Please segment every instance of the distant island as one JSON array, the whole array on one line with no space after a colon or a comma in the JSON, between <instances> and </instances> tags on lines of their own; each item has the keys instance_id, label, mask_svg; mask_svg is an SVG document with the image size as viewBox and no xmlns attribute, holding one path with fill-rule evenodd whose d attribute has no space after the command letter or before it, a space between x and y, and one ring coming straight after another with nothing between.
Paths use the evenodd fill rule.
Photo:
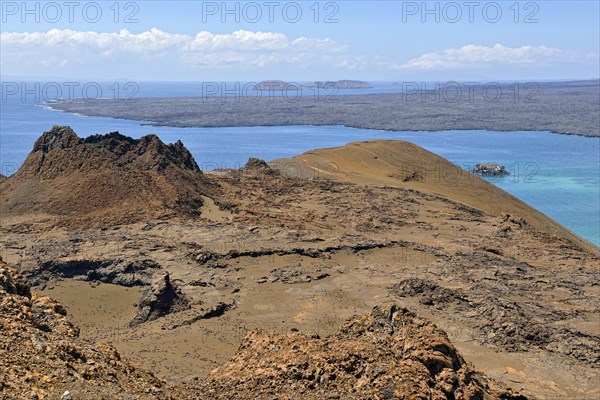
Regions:
<instances>
[{"instance_id":1,"label":"distant island","mask_svg":"<svg viewBox=\"0 0 600 400\"><path fill-rule=\"evenodd\" d=\"M300 84L278 80L266 80L260 82L254 86L254 90L295 90L303 88L335 89L363 89L374 88L369 82L354 80L323 81L307 82Z\"/></svg>"},{"instance_id":2,"label":"distant island","mask_svg":"<svg viewBox=\"0 0 600 400\"><path fill-rule=\"evenodd\" d=\"M458 99L448 98L449 93L432 91L420 91L400 93L371 93L315 97L311 90L305 89L306 95L294 97L293 101L283 96L242 97L239 101L222 101L222 97L154 97L136 98L133 102L102 99L91 102L87 99L60 100L44 105L49 108L82 115L136 120L157 126L188 127L254 126L277 125L341 125L363 129L373 129L401 131L479 130L502 131L548 131L557 133L599 137L600 133L598 122L600 115L598 104L600 100L599 80L569 82L538 82L530 85L534 89L522 90L516 98L514 83L492 85L497 91L486 90L484 85L475 86L472 91L463 90ZM266 81L256 84L256 88L293 88L295 84L278 81ZM290 107L293 103L293 113Z\"/></svg>"},{"instance_id":3,"label":"distant island","mask_svg":"<svg viewBox=\"0 0 600 400\"><path fill-rule=\"evenodd\" d=\"M267 81L262 81L254 86L254 90L295 90L301 88L297 84L283 81L279 80L265 80Z\"/></svg>"},{"instance_id":4,"label":"distant island","mask_svg":"<svg viewBox=\"0 0 600 400\"><path fill-rule=\"evenodd\" d=\"M333 88L342 89L363 89L374 88L370 83L365 81L349 80L339 80L337 81L324 81L308 82L303 84L302 87L312 88L329 89Z\"/></svg>"}]
</instances>

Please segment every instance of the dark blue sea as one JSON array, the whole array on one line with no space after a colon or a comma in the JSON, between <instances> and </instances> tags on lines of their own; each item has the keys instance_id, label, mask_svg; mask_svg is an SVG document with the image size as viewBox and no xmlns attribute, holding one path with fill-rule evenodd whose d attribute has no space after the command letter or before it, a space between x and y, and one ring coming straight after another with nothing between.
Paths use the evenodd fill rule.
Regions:
<instances>
[{"instance_id":1,"label":"dark blue sea","mask_svg":"<svg viewBox=\"0 0 600 400\"><path fill-rule=\"evenodd\" d=\"M546 214L589 241L600 247L600 138L562 135L545 132L498 132L476 131L408 132L392 132L349 128L341 126L320 127L312 126L252 127L224 128L176 128L143 126L139 121L119 120L108 118L86 117L49 110L42 105L45 96L7 96L4 92L1 101L0 136L0 172L5 175L13 174L23 162L38 137L54 125L69 125L82 137L98 133L117 131L136 138L151 133L157 134L164 142L182 141L193 154L199 166L205 170L241 167L251 156L269 160L293 156L315 148L340 146L349 142L376 139L400 139L412 142L442 156L468 170L477 162L494 162L504 164L511 175L487 180ZM200 96L203 89L202 84L139 83L136 96ZM389 82L374 85L374 89L340 90L341 94L362 93L387 93L400 91L402 86ZM102 97L109 97L115 92L107 89ZM125 83L118 83L121 91Z\"/></svg>"}]
</instances>

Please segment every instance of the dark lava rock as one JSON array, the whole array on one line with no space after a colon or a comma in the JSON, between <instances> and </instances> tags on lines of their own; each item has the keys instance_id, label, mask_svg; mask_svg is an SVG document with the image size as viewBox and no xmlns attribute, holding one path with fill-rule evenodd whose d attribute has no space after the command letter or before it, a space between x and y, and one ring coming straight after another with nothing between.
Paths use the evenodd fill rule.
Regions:
<instances>
[{"instance_id":1,"label":"dark lava rock","mask_svg":"<svg viewBox=\"0 0 600 400\"><path fill-rule=\"evenodd\" d=\"M154 278L151 286L146 289L138 305L138 313L131 323L132 327L145 322L155 320L170 313L184 310L189 308L189 302L182 293L175 288L172 284L168 273L164 272L159 274Z\"/></svg>"},{"instance_id":2,"label":"dark lava rock","mask_svg":"<svg viewBox=\"0 0 600 400\"><path fill-rule=\"evenodd\" d=\"M64 262L54 261L50 261L43 263L38 267L30 271L26 271L24 275L32 286L42 285L53 277L70 278L74 278L94 282L110 283L128 287L149 285L156 270L160 269L160 265L153 261L149 260L136 260L132 261L116 260L73 260Z\"/></svg>"},{"instance_id":3,"label":"dark lava rock","mask_svg":"<svg viewBox=\"0 0 600 400\"><path fill-rule=\"evenodd\" d=\"M31 296L30 288L22 282L20 277L15 269L6 266L0 269L0 293L11 295L17 295L26 297L30 298ZM0 263L3 261L0 257Z\"/></svg>"},{"instance_id":4,"label":"dark lava rock","mask_svg":"<svg viewBox=\"0 0 600 400\"><path fill-rule=\"evenodd\" d=\"M442 287L433 282L417 278L410 278L400 282L391 288L394 293L395 294L401 297L420 297L420 303L426 305L436 305L443 304L459 300L464 300L460 294L453 290Z\"/></svg>"},{"instance_id":5,"label":"dark lava rock","mask_svg":"<svg viewBox=\"0 0 600 400\"><path fill-rule=\"evenodd\" d=\"M276 175L279 173L273 169L263 160L256 158L250 157L244 168L247 171L251 171L263 174L270 175Z\"/></svg>"}]
</instances>

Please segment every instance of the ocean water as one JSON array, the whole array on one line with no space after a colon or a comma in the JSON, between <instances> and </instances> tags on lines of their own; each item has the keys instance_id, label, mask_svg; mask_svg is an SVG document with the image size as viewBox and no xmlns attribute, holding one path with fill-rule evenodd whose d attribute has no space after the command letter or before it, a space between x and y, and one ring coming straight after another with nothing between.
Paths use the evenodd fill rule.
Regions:
<instances>
[{"instance_id":1,"label":"ocean water","mask_svg":"<svg viewBox=\"0 0 600 400\"><path fill-rule=\"evenodd\" d=\"M397 132L357 129L340 126L299 126L208 128L177 128L144 126L137 121L81 116L50 110L36 103L35 99L2 99L0 113L0 174L9 175L15 172L31 150L36 139L54 125L70 125L80 137L115 131L137 138L150 133L156 134L164 141L170 143L181 140L192 153L203 171L218 168L237 168L244 165L250 156L268 160L290 157L315 148L342 146L349 142L376 139L400 139L412 142L444 157L468 171L478 162L496 162L504 165L512 175L486 179L541 211L589 241L600 247L600 138L593 138L553 134L548 132L499 132L477 131ZM160 92L160 86L149 87L144 95L190 95L194 90L181 85Z\"/></svg>"}]
</instances>

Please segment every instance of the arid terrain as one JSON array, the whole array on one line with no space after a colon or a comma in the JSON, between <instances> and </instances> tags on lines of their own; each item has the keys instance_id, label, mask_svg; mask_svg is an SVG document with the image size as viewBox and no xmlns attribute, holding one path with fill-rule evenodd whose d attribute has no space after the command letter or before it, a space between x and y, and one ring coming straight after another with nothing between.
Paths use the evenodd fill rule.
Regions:
<instances>
[{"instance_id":1,"label":"arid terrain","mask_svg":"<svg viewBox=\"0 0 600 400\"><path fill-rule=\"evenodd\" d=\"M18 173L0 181L0 232L2 284L0 308L3 320L0 384L6 398L57 398L68 389L75 399L115 398L332 399L490 399L494 398L591 399L600 397L600 301L598 249L542 214L480 178L419 147L402 141L372 141L313 151L288 159L268 163L252 158L243 169L202 173L183 144L166 145L153 135L136 140L115 133L80 139L69 127L56 127L42 135Z\"/></svg>"}]
</instances>

